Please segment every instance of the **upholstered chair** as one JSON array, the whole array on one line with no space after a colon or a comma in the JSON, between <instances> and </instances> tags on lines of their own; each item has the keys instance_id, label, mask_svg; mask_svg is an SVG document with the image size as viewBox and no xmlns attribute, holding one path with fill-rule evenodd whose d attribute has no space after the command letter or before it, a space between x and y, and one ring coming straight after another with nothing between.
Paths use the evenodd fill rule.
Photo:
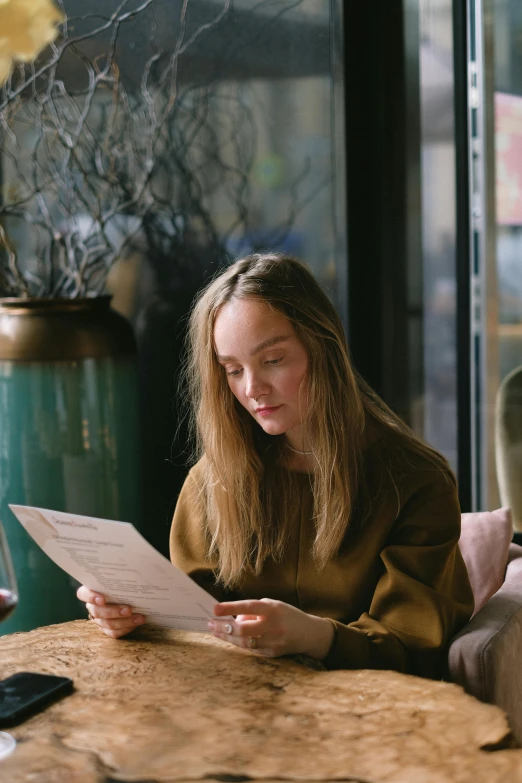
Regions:
<instances>
[{"instance_id":1,"label":"upholstered chair","mask_svg":"<svg viewBox=\"0 0 522 783\"><path fill-rule=\"evenodd\" d=\"M522 746L522 546L512 543L512 522L510 509L503 508L493 512L481 512L462 515L462 528L460 547L467 566L475 599L475 612L470 621L451 643L448 659L450 680L463 686L466 691L480 700L497 705L506 712L515 738Z\"/></svg>"}]
</instances>

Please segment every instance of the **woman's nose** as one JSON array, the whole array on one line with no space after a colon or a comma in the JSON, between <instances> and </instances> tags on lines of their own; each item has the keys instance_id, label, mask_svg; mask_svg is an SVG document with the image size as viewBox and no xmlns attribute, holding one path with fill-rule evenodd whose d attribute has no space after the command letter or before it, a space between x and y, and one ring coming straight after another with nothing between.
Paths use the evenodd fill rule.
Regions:
<instances>
[{"instance_id":1,"label":"woman's nose","mask_svg":"<svg viewBox=\"0 0 522 783\"><path fill-rule=\"evenodd\" d=\"M247 396L252 399L255 399L261 395L261 394L266 393L266 385L258 375L254 373L247 374L245 392Z\"/></svg>"}]
</instances>

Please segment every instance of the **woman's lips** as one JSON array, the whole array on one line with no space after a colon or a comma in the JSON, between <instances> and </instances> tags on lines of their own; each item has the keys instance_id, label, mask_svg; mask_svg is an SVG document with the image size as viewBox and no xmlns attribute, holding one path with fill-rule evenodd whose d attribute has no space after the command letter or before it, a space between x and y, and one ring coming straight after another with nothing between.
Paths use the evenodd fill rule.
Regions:
<instances>
[{"instance_id":1,"label":"woman's lips","mask_svg":"<svg viewBox=\"0 0 522 783\"><path fill-rule=\"evenodd\" d=\"M281 406L280 404L279 406L265 407L256 409L255 413L261 416L268 416L278 410Z\"/></svg>"}]
</instances>

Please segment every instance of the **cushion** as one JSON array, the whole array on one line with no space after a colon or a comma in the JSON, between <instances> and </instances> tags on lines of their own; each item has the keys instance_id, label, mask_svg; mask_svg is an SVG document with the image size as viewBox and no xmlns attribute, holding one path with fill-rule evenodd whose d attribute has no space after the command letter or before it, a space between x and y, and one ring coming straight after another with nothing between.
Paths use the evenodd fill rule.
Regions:
<instances>
[{"instance_id":1,"label":"cushion","mask_svg":"<svg viewBox=\"0 0 522 783\"><path fill-rule=\"evenodd\" d=\"M474 614L478 612L502 585L504 581L508 559L509 548L513 533L511 512L509 508L505 507L491 512L476 512L462 514L462 526L459 544L468 572L475 601Z\"/></svg>"}]
</instances>

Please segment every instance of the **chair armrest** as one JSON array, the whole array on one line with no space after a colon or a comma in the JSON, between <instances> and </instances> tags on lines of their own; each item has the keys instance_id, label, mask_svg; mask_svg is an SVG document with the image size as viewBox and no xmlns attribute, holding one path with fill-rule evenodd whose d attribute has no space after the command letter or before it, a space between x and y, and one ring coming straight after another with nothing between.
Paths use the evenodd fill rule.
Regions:
<instances>
[{"instance_id":1,"label":"chair armrest","mask_svg":"<svg viewBox=\"0 0 522 783\"><path fill-rule=\"evenodd\" d=\"M483 701L497 705L507 713L512 730L518 742L522 744L522 670L520 663L522 648L522 576L519 568L511 570L511 563L504 584L451 642L448 657L450 679L460 685L470 694Z\"/></svg>"},{"instance_id":2,"label":"chair armrest","mask_svg":"<svg viewBox=\"0 0 522 783\"><path fill-rule=\"evenodd\" d=\"M516 543L511 542L509 546L508 551L508 569L510 568L510 564L517 560L521 562L515 565L511 567L511 571L518 570L522 561L522 546ZM509 578L509 572L505 575L505 579Z\"/></svg>"}]
</instances>

